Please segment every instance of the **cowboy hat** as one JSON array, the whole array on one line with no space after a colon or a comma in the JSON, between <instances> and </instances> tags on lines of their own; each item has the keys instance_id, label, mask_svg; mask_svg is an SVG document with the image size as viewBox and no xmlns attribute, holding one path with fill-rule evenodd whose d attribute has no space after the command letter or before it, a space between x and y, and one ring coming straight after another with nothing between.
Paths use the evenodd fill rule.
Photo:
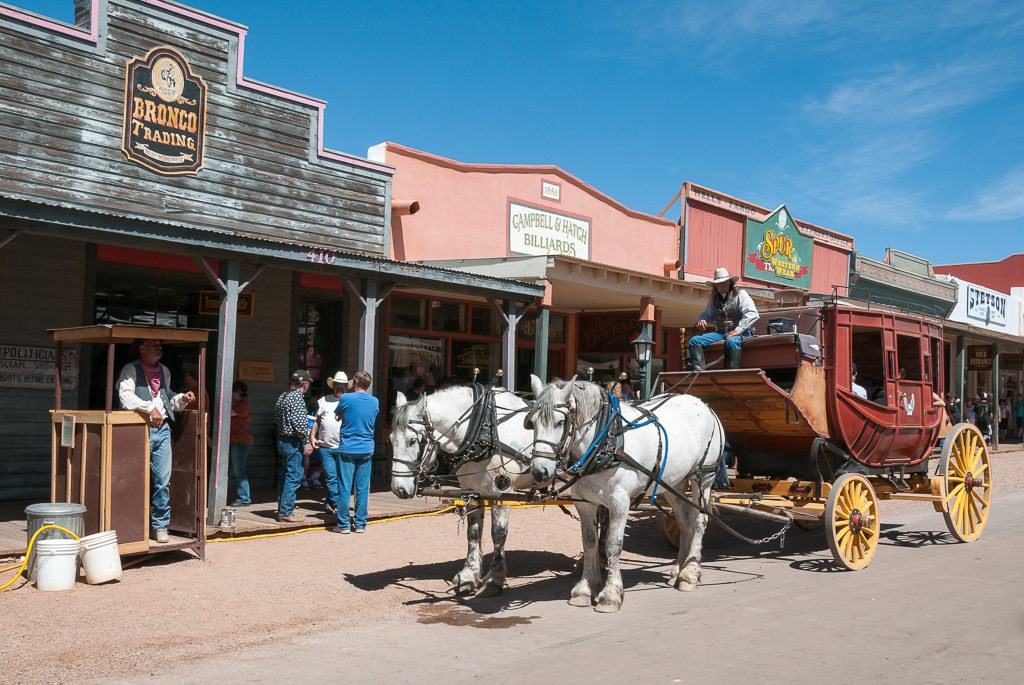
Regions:
<instances>
[{"instance_id":1,"label":"cowboy hat","mask_svg":"<svg viewBox=\"0 0 1024 685\"><path fill-rule=\"evenodd\" d=\"M340 383L344 385L348 384L349 380L346 374L342 371L338 371L335 375L336 376L326 379L326 383L329 388L333 388L336 383Z\"/></svg>"},{"instance_id":2,"label":"cowboy hat","mask_svg":"<svg viewBox=\"0 0 1024 685\"><path fill-rule=\"evenodd\" d=\"M716 268L711 282L716 285L727 281L734 283L739 280L739 276L730 276L725 266Z\"/></svg>"}]
</instances>

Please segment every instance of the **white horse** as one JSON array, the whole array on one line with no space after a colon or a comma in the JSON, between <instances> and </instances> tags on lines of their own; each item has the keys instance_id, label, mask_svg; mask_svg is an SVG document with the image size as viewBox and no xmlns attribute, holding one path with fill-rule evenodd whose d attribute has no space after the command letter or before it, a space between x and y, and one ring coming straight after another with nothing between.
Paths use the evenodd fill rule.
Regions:
<instances>
[{"instance_id":1,"label":"white horse","mask_svg":"<svg viewBox=\"0 0 1024 685\"><path fill-rule=\"evenodd\" d=\"M619 561L627 516L632 500L653 493L654 486L668 498L680 530L679 555L667 581L672 587L684 591L694 590L699 580L702 540L708 517L692 504L707 503L716 468L725 444L724 430L716 415L700 399L687 395L663 395L639 404L646 412L624 403L618 406L624 432L609 420L617 415L606 392L593 383L571 380L543 384L538 377L532 375L532 388L536 399L526 421L534 430L535 440L531 470L537 483L550 483L557 472L571 480L575 475L586 474L571 483L571 493L580 516L584 553L582 578L571 591L569 603L576 606L592 606L599 612L617 612L624 599ZM668 487L685 496L687 481L691 484L691 496L683 502ZM601 434L608 433L611 447L605 452ZM601 469L593 465L608 461L609 467ZM622 435L619 446L613 434Z\"/></svg>"},{"instance_id":2,"label":"white horse","mask_svg":"<svg viewBox=\"0 0 1024 685\"><path fill-rule=\"evenodd\" d=\"M392 468L392 491L401 498L411 498L416 494L421 476L427 476L437 467L437 458L454 457L455 475L461 488L478 494L485 498L500 498L512 490L529 490L534 484L530 474L528 451L533 435L516 416L527 411L527 403L512 393L498 388L486 389L477 398L472 387L450 387L410 403L402 392L398 393L390 436L393 451ZM476 592L481 596L495 595L503 590L507 572L504 552L510 508L506 505L491 506L491 535L494 548L490 568L485 577L482 573L481 542L484 508L478 505L467 516L468 552L464 567L452 580L452 590L457 594ZM488 442L489 429L480 430L481 411L487 411L488 392L493 399L494 413L488 411L496 429L497 446ZM478 435L469 437L480 444L467 444L467 434L475 430Z\"/></svg>"}]
</instances>

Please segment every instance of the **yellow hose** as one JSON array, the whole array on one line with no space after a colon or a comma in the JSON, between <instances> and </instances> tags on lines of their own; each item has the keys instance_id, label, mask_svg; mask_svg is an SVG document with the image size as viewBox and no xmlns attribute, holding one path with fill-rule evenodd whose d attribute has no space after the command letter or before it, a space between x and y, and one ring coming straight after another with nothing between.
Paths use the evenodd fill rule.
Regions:
<instances>
[{"instance_id":1,"label":"yellow hose","mask_svg":"<svg viewBox=\"0 0 1024 685\"><path fill-rule=\"evenodd\" d=\"M0 572L5 572L14 568L18 569L17 573L6 583L0 587L0 591L5 590L16 581L27 564L33 546L39 534L43 531L50 528L57 529L69 535L76 540L80 539L78 535L63 527L55 524L46 524L38 529L33 535L28 544L24 561L18 566L12 566L4 569Z\"/></svg>"},{"instance_id":2,"label":"yellow hose","mask_svg":"<svg viewBox=\"0 0 1024 685\"><path fill-rule=\"evenodd\" d=\"M268 533L250 536L212 539L207 540L207 544L252 540L257 539L278 537L298 534L313 531L322 531L328 528L325 526L315 526L292 531L273 533ZM428 516L434 516L450 512L456 509L456 506L451 506L438 511L405 515L371 521L367 525L372 525L405 519Z\"/></svg>"}]
</instances>

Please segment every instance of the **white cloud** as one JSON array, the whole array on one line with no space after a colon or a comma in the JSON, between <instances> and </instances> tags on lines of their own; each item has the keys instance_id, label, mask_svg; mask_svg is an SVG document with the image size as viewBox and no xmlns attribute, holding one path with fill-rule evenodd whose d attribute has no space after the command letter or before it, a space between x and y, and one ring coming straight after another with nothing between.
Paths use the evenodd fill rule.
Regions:
<instances>
[{"instance_id":1,"label":"white cloud","mask_svg":"<svg viewBox=\"0 0 1024 685\"><path fill-rule=\"evenodd\" d=\"M992 183L968 202L953 208L946 213L946 218L955 221L984 221L991 222L1024 219L1024 165L1010 171Z\"/></svg>"},{"instance_id":2,"label":"white cloud","mask_svg":"<svg viewBox=\"0 0 1024 685\"><path fill-rule=\"evenodd\" d=\"M856 78L834 86L823 99L806 101L803 109L813 115L843 119L855 119L862 123L890 126L963 108L984 100L1010 83L1021 79L1021 74L1006 67L1002 60L993 57L988 59L921 67L902 64L884 68L884 72L872 77Z\"/></svg>"}]
</instances>

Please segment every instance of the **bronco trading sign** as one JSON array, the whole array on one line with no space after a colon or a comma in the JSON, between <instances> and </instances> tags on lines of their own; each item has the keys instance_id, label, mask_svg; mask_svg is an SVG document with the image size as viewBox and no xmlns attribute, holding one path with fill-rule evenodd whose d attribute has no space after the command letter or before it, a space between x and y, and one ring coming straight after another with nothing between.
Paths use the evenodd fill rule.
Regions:
<instances>
[{"instance_id":1,"label":"bronco trading sign","mask_svg":"<svg viewBox=\"0 0 1024 685\"><path fill-rule=\"evenodd\" d=\"M156 172L169 175L196 174L203 166L206 96L206 85L200 77L192 74L189 65L179 53L169 47L157 47L144 58L135 57L127 62L122 149L129 159Z\"/></svg>"},{"instance_id":2,"label":"bronco trading sign","mask_svg":"<svg viewBox=\"0 0 1024 685\"><path fill-rule=\"evenodd\" d=\"M745 253L743 274L745 278L767 281L795 288L810 289L813 239L799 233L786 207L782 205L763 221L746 218Z\"/></svg>"}]
</instances>

